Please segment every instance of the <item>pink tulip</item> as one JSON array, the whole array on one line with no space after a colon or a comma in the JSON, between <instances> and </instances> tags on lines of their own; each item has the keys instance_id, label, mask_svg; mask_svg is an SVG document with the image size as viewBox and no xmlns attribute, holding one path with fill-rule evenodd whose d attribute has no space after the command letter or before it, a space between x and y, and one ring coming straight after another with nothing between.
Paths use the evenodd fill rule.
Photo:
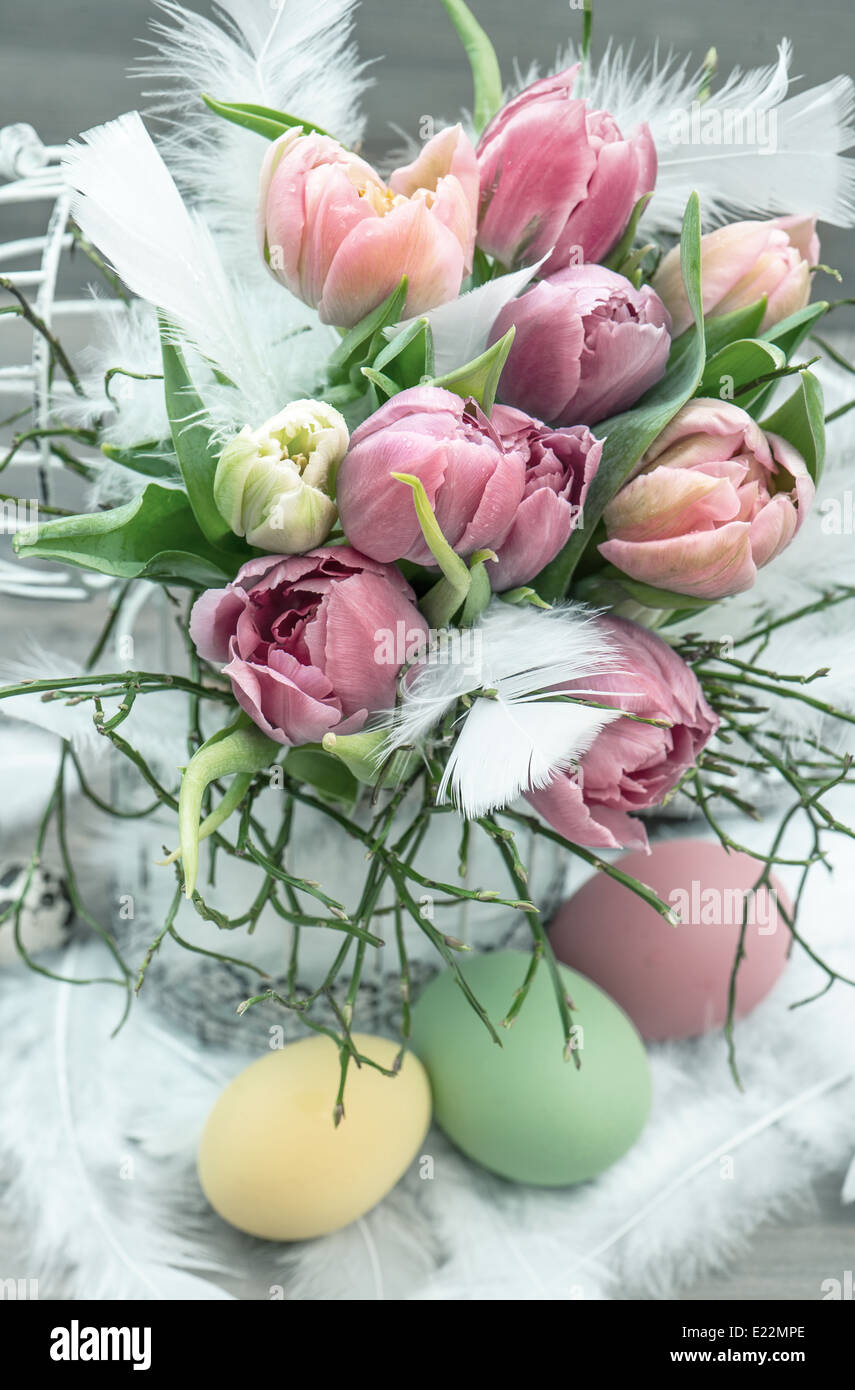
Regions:
<instances>
[{"instance_id":1,"label":"pink tulip","mask_svg":"<svg viewBox=\"0 0 855 1390\"><path fill-rule=\"evenodd\" d=\"M792 445L774 434L765 434L746 412L728 402L701 398L688 402L644 455L637 475L618 492L603 513L609 540L598 548L603 557L633 579L670 591L714 600L746 590L754 584L758 571L786 547L801 526L816 492L804 461Z\"/></svg>"},{"instance_id":2,"label":"pink tulip","mask_svg":"<svg viewBox=\"0 0 855 1390\"><path fill-rule=\"evenodd\" d=\"M502 398L540 418L564 425L582 421L592 424L629 407L664 374L670 348L670 318L659 297L646 285L637 291L626 278L599 265L583 265L559 271L504 307L490 333L491 344L515 325L516 334L501 380Z\"/></svg>"},{"instance_id":3,"label":"pink tulip","mask_svg":"<svg viewBox=\"0 0 855 1390\"><path fill-rule=\"evenodd\" d=\"M390 476L395 473L411 474L420 479L446 539L461 556L500 545L513 524L526 486L526 454L523 448L506 449L496 429L473 400L467 402L448 391L432 387L416 387L397 394L356 430L338 475L337 493L340 521L349 541L374 559L385 562L403 559L430 566L436 563L422 535L410 486Z\"/></svg>"},{"instance_id":4,"label":"pink tulip","mask_svg":"<svg viewBox=\"0 0 855 1390\"><path fill-rule=\"evenodd\" d=\"M811 283L810 267L818 265L820 249L814 216L789 216L766 221L743 221L724 226L704 236L701 241L702 302L704 314L723 315L753 303L765 295L768 303L760 328L765 330L806 306L810 297ZM664 257L653 280L653 286L671 313L674 335L678 336L692 324L692 317L681 278L679 248L674 248Z\"/></svg>"},{"instance_id":5,"label":"pink tulip","mask_svg":"<svg viewBox=\"0 0 855 1390\"><path fill-rule=\"evenodd\" d=\"M201 658L221 666L230 678L237 702L269 738L287 746L319 741L328 731L344 734L360 731L369 715L394 707L399 666L381 658L383 635L404 633L404 645L427 641L427 625L415 606L413 592L396 568L377 564L349 547L333 547L289 557L265 556L248 562L225 589L205 591L193 606L190 633Z\"/></svg>"},{"instance_id":6,"label":"pink tulip","mask_svg":"<svg viewBox=\"0 0 855 1390\"><path fill-rule=\"evenodd\" d=\"M620 238L640 197L654 189L657 165L655 148L647 125L638 126L626 139L608 112L590 110L583 100L570 96L579 68L578 64L527 88L499 112L485 131L477 149L481 180L481 202L478 244L507 267L533 263L551 252L543 273L551 274L573 263L602 260Z\"/></svg>"},{"instance_id":7,"label":"pink tulip","mask_svg":"<svg viewBox=\"0 0 855 1390\"><path fill-rule=\"evenodd\" d=\"M498 563L490 563L487 568L493 591L501 592L527 584L559 553L576 527L583 525L583 507L590 484L599 466L603 446L585 426L552 430L520 411L497 405L492 412L491 423L499 435L506 450L523 453L525 460L525 483L524 494L509 532L497 548Z\"/></svg>"},{"instance_id":8,"label":"pink tulip","mask_svg":"<svg viewBox=\"0 0 855 1390\"><path fill-rule=\"evenodd\" d=\"M353 326L387 298L406 274L410 284L402 315L412 316L455 298L472 265L479 184L474 150L459 125L444 130L428 142L413 163L394 172L387 187L371 166L327 136L304 135L299 127L288 131L271 145L261 170L258 239L266 262L273 275L301 300L317 308L322 321L342 327Z\"/></svg>"},{"instance_id":9,"label":"pink tulip","mask_svg":"<svg viewBox=\"0 0 855 1390\"><path fill-rule=\"evenodd\" d=\"M613 673L563 686L571 694L578 685L593 699L642 718L668 721L668 728L621 718L603 728L581 760L578 773L560 773L545 789L527 794L527 798L543 817L570 842L583 846L610 848L648 848L645 827L632 813L660 805L692 765L718 727L718 719L708 705L695 675L674 651L655 633L619 618L599 618L598 624L615 644L619 658Z\"/></svg>"}]
</instances>

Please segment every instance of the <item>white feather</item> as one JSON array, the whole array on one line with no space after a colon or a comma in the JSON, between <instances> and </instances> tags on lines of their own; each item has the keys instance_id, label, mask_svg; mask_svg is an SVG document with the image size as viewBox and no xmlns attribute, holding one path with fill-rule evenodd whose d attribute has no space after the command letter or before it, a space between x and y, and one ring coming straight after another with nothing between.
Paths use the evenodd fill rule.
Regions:
<instances>
[{"instance_id":1,"label":"white feather","mask_svg":"<svg viewBox=\"0 0 855 1390\"><path fill-rule=\"evenodd\" d=\"M80 226L134 293L159 308L199 353L229 379L248 403L270 392L258 389L270 370L248 328L234 285L227 275L210 230L198 214L189 211L137 112L131 112L89 131L67 149L63 168L74 193L71 210Z\"/></svg>"},{"instance_id":2,"label":"white feather","mask_svg":"<svg viewBox=\"0 0 855 1390\"><path fill-rule=\"evenodd\" d=\"M462 721L437 797L441 804L450 788L455 803L470 817L514 800L527 788L544 786L554 773L575 763L604 725L621 716L619 711L605 711L566 702L544 702L543 694L560 683L615 670L613 652L587 610L575 604L546 610L515 606L495 599L473 628L431 646L406 687L383 748L382 758L404 746L418 745L462 696L488 690L491 698L478 698ZM589 692L579 689L580 698Z\"/></svg>"},{"instance_id":3,"label":"white feather","mask_svg":"<svg viewBox=\"0 0 855 1390\"><path fill-rule=\"evenodd\" d=\"M681 138L680 113L692 114L703 72L671 52L662 55L658 49L638 60L632 50L609 44L588 74L583 93L593 108L610 111L625 134L646 120L656 145L659 164L655 194L644 216L643 226L661 232L678 233L690 192L698 191L706 227L734 217L809 211L838 226L855 225L855 162L840 155L855 144L855 85L848 75L792 95L790 78L791 44L782 40L775 65L748 70L734 69L715 89L700 110L700 121L729 120L738 112L769 113L752 133L747 121L741 135L757 135L755 140L741 138L739 143L699 143ZM572 44L561 60L564 65L579 60L578 49Z\"/></svg>"},{"instance_id":4,"label":"white feather","mask_svg":"<svg viewBox=\"0 0 855 1390\"><path fill-rule=\"evenodd\" d=\"M536 264L496 278L456 299L427 312L424 317L428 319L433 336L435 375L441 376L474 359L486 350L490 331L503 307L519 294L536 274L546 257ZM384 332L390 340L404 327L404 322Z\"/></svg>"},{"instance_id":5,"label":"white feather","mask_svg":"<svg viewBox=\"0 0 855 1390\"><path fill-rule=\"evenodd\" d=\"M155 85L145 94L155 101L151 112L167 123L163 151L180 184L204 212L219 237L228 263L242 270L255 265L260 282L268 278L255 247L254 213L258 175L267 141L214 115L199 99L202 91L220 101L260 104L312 121L351 147L357 144L365 127L359 100L369 82L353 41L354 0L223 0L214 6L214 19L167 0L156 0L165 20L153 25L157 37L138 74Z\"/></svg>"},{"instance_id":6,"label":"white feather","mask_svg":"<svg viewBox=\"0 0 855 1390\"><path fill-rule=\"evenodd\" d=\"M474 819L519 798L526 790L546 787L557 773L575 766L604 726L621 716L619 711L604 711L581 705L549 703L537 699L517 700L499 699L476 699L451 750L436 799L442 804L450 791L452 801L467 819Z\"/></svg>"},{"instance_id":7,"label":"white feather","mask_svg":"<svg viewBox=\"0 0 855 1390\"><path fill-rule=\"evenodd\" d=\"M64 701L43 700L41 694L33 693L4 699L0 705L0 719L22 721L69 742L78 755L99 756L107 743L94 730L91 703L70 706ZM17 685L25 682L49 679L52 675L74 677L84 674L79 662L47 650L35 641L27 645L23 644L17 655L0 658L0 685Z\"/></svg>"}]
</instances>

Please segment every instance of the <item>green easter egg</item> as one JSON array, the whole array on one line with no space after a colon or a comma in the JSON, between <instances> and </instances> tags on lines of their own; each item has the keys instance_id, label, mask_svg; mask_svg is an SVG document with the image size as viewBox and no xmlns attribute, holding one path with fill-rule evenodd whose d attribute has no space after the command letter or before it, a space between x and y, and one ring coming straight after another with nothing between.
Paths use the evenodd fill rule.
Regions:
<instances>
[{"instance_id":1,"label":"green easter egg","mask_svg":"<svg viewBox=\"0 0 855 1390\"><path fill-rule=\"evenodd\" d=\"M561 1186L594 1178L631 1148L645 1126L651 1102L651 1076L642 1039L625 1013L596 985L568 968L559 969L571 1001L581 1068L564 1059L563 1032L547 963L541 962L522 1010L510 1029L498 1028L504 1047L497 1046L447 971L427 985L413 1012L413 1047L427 1068L433 1091L435 1119L448 1136L469 1158L511 1180L545 1186ZM495 1024L505 1017L525 976L530 957L524 952L507 950L471 957L462 967L469 984Z\"/></svg>"}]
</instances>

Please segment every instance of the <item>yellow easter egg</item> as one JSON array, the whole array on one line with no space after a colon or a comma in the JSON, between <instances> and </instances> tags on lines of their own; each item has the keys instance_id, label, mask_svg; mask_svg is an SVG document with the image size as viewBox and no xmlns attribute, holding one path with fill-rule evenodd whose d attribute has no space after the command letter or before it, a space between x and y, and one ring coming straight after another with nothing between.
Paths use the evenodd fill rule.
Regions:
<instances>
[{"instance_id":1,"label":"yellow easter egg","mask_svg":"<svg viewBox=\"0 0 855 1390\"><path fill-rule=\"evenodd\" d=\"M207 1199L222 1218L242 1231L267 1239L293 1241L327 1234L348 1225L373 1207L393 1188L417 1155L429 1127L431 1111L430 1085L424 1068L412 1053L406 1053L399 1075L391 1077L365 1064L358 1068L351 1058L344 1097L345 1115L337 1127L332 1121L340 1075L339 1050L327 1035L315 1035L269 1053L243 1070L218 1098L207 1119L199 1147L198 1174ZM357 1051L390 1069L400 1047L386 1038L354 1034Z\"/></svg>"}]
</instances>

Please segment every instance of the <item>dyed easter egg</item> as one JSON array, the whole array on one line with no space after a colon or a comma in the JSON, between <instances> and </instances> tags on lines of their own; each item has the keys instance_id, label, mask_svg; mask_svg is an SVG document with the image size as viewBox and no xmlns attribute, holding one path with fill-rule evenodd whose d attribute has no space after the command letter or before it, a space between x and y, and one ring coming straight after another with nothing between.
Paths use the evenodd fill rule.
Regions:
<instances>
[{"instance_id":1,"label":"dyed easter egg","mask_svg":"<svg viewBox=\"0 0 855 1390\"><path fill-rule=\"evenodd\" d=\"M317 1034L265 1055L241 1072L219 1097L207 1119L199 1147L198 1172L205 1195L221 1217L242 1231L271 1240L292 1241L323 1235L344 1227L376 1205L394 1186L417 1155L430 1123L430 1086L423 1066L411 1052L406 1054L399 1075L390 1078L370 1066L349 1066L344 1098L345 1116L337 1127L332 1122L340 1074L338 1048L330 1038ZM359 1052L390 1068L400 1048L385 1038L353 1034Z\"/></svg>"},{"instance_id":2,"label":"dyed easter egg","mask_svg":"<svg viewBox=\"0 0 855 1390\"><path fill-rule=\"evenodd\" d=\"M764 866L746 854L726 852L717 842L677 839L655 844L650 855L636 851L619 860L620 869L653 888L662 901L673 908L680 922L674 927L623 885L599 872L558 910L549 935L558 958L599 984L621 1005L647 1040L683 1039L720 1027L727 1018L729 986L745 910L747 917L745 956L738 971L735 1016L744 1016L767 995L784 970L791 938L780 907L789 912L787 898L773 878L771 888L752 892Z\"/></svg>"},{"instance_id":3,"label":"dyed easter egg","mask_svg":"<svg viewBox=\"0 0 855 1390\"><path fill-rule=\"evenodd\" d=\"M430 1074L436 1122L468 1157L510 1180L546 1186L562 1186L592 1178L614 1163L635 1141L646 1123L651 1097L650 1071L643 1045L631 1021L596 985L561 966L563 985L573 1002L574 1038L580 1069L564 1057L564 1036L547 964L541 962L521 1011L511 1029L498 1028L503 1046L498 1048L448 971L434 979L425 989L413 1012L413 1044ZM463 970L472 990L497 1025L505 1017L526 974L530 956L521 951L497 951L466 960Z\"/></svg>"}]
</instances>

